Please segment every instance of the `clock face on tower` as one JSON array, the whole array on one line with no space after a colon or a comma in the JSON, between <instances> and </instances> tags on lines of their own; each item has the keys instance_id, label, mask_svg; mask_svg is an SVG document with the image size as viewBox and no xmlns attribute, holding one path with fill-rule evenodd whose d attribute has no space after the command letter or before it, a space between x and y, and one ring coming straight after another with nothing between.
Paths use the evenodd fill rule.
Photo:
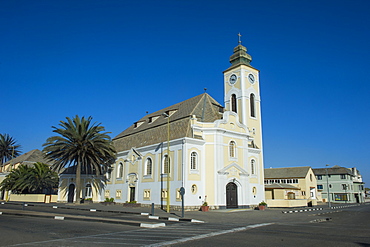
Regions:
<instances>
[{"instance_id":1,"label":"clock face on tower","mask_svg":"<svg viewBox=\"0 0 370 247\"><path fill-rule=\"evenodd\" d=\"M229 79L229 83L231 84L235 84L237 80L237 76L234 74L232 74Z\"/></svg>"},{"instance_id":2,"label":"clock face on tower","mask_svg":"<svg viewBox=\"0 0 370 247\"><path fill-rule=\"evenodd\" d=\"M249 74L248 77L250 83L253 84L255 82L255 78L253 74Z\"/></svg>"}]
</instances>

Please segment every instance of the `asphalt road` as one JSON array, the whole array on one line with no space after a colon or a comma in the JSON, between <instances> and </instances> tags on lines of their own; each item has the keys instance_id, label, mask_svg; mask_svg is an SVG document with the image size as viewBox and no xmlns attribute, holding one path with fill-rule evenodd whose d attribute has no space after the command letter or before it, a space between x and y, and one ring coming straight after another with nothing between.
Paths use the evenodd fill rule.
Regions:
<instances>
[{"instance_id":1,"label":"asphalt road","mask_svg":"<svg viewBox=\"0 0 370 247\"><path fill-rule=\"evenodd\" d=\"M142 228L132 225L72 220L57 220L49 218L8 215L0 215L0 231L1 237L0 246L164 246L168 245L175 246L370 246L370 204L332 210L313 211L300 213L284 214L279 210L269 209L265 211L224 211L198 212L186 213L206 223L172 222L165 227L153 228ZM94 216L103 217L115 217L135 220L144 219L136 215L126 215L104 212L100 212ZM79 210L63 210L59 212L81 215L87 213ZM41 210L41 207L32 207L33 211ZM8 208L18 207L9 205Z\"/></svg>"}]
</instances>

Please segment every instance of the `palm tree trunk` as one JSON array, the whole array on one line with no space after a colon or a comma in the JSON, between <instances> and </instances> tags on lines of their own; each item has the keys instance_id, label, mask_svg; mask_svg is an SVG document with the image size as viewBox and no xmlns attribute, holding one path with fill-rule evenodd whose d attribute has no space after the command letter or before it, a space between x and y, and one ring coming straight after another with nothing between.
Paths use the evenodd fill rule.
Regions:
<instances>
[{"instance_id":1,"label":"palm tree trunk","mask_svg":"<svg viewBox=\"0 0 370 247\"><path fill-rule=\"evenodd\" d=\"M77 163L76 172L76 204L80 204L81 202L80 198L81 192L81 163L80 158Z\"/></svg>"}]
</instances>

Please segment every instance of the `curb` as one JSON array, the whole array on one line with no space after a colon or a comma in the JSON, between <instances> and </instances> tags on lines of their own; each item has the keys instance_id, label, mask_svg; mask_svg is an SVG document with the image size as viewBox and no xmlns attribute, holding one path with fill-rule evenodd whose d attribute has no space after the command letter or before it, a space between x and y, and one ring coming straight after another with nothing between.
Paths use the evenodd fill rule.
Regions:
<instances>
[{"instance_id":1,"label":"curb","mask_svg":"<svg viewBox=\"0 0 370 247\"><path fill-rule=\"evenodd\" d=\"M299 213L312 211L323 210L323 208L311 208L309 209L304 209L296 210L282 211L282 213Z\"/></svg>"}]
</instances>

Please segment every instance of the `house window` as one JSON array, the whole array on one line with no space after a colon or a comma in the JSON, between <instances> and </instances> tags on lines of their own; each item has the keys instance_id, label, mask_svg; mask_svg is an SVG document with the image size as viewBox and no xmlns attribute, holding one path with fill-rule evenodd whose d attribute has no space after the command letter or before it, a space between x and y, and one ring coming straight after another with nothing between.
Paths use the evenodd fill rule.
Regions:
<instances>
[{"instance_id":1,"label":"house window","mask_svg":"<svg viewBox=\"0 0 370 247\"><path fill-rule=\"evenodd\" d=\"M181 198L180 189L176 189L176 201L181 201Z\"/></svg>"},{"instance_id":2,"label":"house window","mask_svg":"<svg viewBox=\"0 0 370 247\"><path fill-rule=\"evenodd\" d=\"M145 200L150 200L151 196L151 190L149 189L144 189L144 193L143 198Z\"/></svg>"},{"instance_id":3,"label":"house window","mask_svg":"<svg viewBox=\"0 0 370 247\"><path fill-rule=\"evenodd\" d=\"M110 191L109 190L105 190L105 198L110 198Z\"/></svg>"},{"instance_id":4,"label":"house window","mask_svg":"<svg viewBox=\"0 0 370 247\"><path fill-rule=\"evenodd\" d=\"M347 185L346 184L342 184L342 188L343 190L347 190Z\"/></svg>"},{"instance_id":5,"label":"house window","mask_svg":"<svg viewBox=\"0 0 370 247\"><path fill-rule=\"evenodd\" d=\"M302 192L302 196L305 196L306 195L306 191L300 191Z\"/></svg>"},{"instance_id":6,"label":"house window","mask_svg":"<svg viewBox=\"0 0 370 247\"><path fill-rule=\"evenodd\" d=\"M123 176L123 164L121 163L119 163L117 170L117 178L122 178Z\"/></svg>"},{"instance_id":7,"label":"house window","mask_svg":"<svg viewBox=\"0 0 370 247\"><path fill-rule=\"evenodd\" d=\"M295 199L295 193L293 192L288 192L287 195L289 200L291 200Z\"/></svg>"},{"instance_id":8,"label":"house window","mask_svg":"<svg viewBox=\"0 0 370 247\"><path fill-rule=\"evenodd\" d=\"M191 170L196 170L198 169L198 165L197 154L196 152L192 152L191 154L190 161L191 162L190 166Z\"/></svg>"},{"instance_id":9,"label":"house window","mask_svg":"<svg viewBox=\"0 0 370 247\"><path fill-rule=\"evenodd\" d=\"M256 174L256 170L255 163L256 163L254 159L252 159L251 162L251 174L254 175Z\"/></svg>"},{"instance_id":10,"label":"house window","mask_svg":"<svg viewBox=\"0 0 370 247\"><path fill-rule=\"evenodd\" d=\"M231 110L236 113L237 111L237 101L236 96L237 95L233 94L231 96Z\"/></svg>"},{"instance_id":11,"label":"house window","mask_svg":"<svg viewBox=\"0 0 370 247\"><path fill-rule=\"evenodd\" d=\"M323 185L317 185L317 189L319 190L323 190Z\"/></svg>"},{"instance_id":12,"label":"house window","mask_svg":"<svg viewBox=\"0 0 370 247\"><path fill-rule=\"evenodd\" d=\"M163 161L163 173L165 174L169 174L170 172L170 159L167 154L166 156L165 154Z\"/></svg>"},{"instance_id":13,"label":"house window","mask_svg":"<svg viewBox=\"0 0 370 247\"><path fill-rule=\"evenodd\" d=\"M345 174L341 174L340 177L342 179L346 179L346 175Z\"/></svg>"},{"instance_id":14,"label":"house window","mask_svg":"<svg viewBox=\"0 0 370 247\"><path fill-rule=\"evenodd\" d=\"M152 175L152 160L151 158L147 158L146 160L145 167L145 175Z\"/></svg>"},{"instance_id":15,"label":"house window","mask_svg":"<svg viewBox=\"0 0 370 247\"><path fill-rule=\"evenodd\" d=\"M194 183L191 187L191 190L192 194L196 194L197 192L197 187Z\"/></svg>"},{"instance_id":16,"label":"house window","mask_svg":"<svg viewBox=\"0 0 370 247\"><path fill-rule=\"evenodd\" d=\"M92 198L92 189L91 184L87 184L85 188L85 198Z\"/></svg>"},{"instance_id":17,"label":"house window","mask_svg":"<svg viewBox=\"0 0 370 247\"><path fill-rule=\"evenodd\" d=\"M250 107L251 117L255 117L255 96L252 92L252 94L250 94Z\"/></svg>"},{"instance_id":18,"label":"house window","mask_svg":"<svg viewBox=\"0 0 370 247\"><path fill-rule=\"evenodd\" d=\"M322 180L322 175L317 175L317 180Z\"/></svg>"},{"instance_id":19,"label":"house window","mask_svg":"<svg viewBox=\"0 0 370 247\"><path fill-rule=\"evenodd\" d=\"M233 141L232 140L229 144L229 153L231 158L235 158L236 154L235 155L236 143Z\"/></svg>"},{"instance_id":20,"label":"house window","mask_svg":"<svg viewBox=\"0 0 370 247\"><path fill-rule=\"evenodd\" d=\"M119 199L121 198L122 191L120 190L116 190L116 198Z\"/></svg>"},{"instance_id":21,"label":"house window","mask_svg":"<svg viewBox=\"0 0 370 247\"><path fill-rule=\"evenodd\" d=\"M167 189L162 189L162 199L167 199Z\"/></svg>"}]
</instances>

